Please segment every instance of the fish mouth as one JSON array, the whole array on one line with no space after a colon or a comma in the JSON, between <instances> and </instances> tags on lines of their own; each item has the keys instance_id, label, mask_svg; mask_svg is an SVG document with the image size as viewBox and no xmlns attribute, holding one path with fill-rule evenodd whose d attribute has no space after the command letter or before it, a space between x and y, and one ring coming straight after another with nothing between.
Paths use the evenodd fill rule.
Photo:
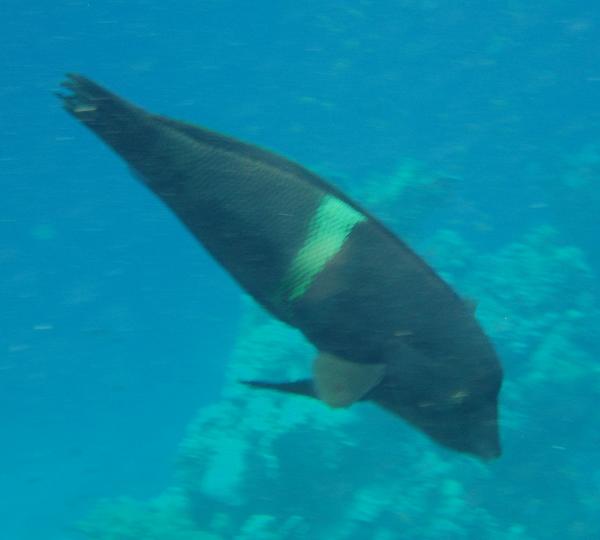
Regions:
<instances>
[{"instance_id":1,"label":"fish mouth","mask_svg":"<svg viewBox=\"0 0 600 540\"><path fill-rule=\"evenodd\" d=\"M470 455L486 462L492 461L499 458L502 453L496 407L485 407L467 414L464 412L453 410L435 413L431 412L426 416L406 418L415 426L428 435L439 444L449 449Z\"/></svg>"},{"instance_id":2,"label":"fish mouth","mask_svg":"<svg viewBox=\"0 0 600 540\"><path fill-rule=\"evenodd\" d=\"M471 455L485 462L491 462L501 457L502 451L497 433L493 433L488 436L483 436L480 434L474 434L466 440L462 439L456 440L433 437L442 445L454 450Z\"/></svg>"},{"instance_id":3,"label":"fish mouth","mask_svg":"<svg viewBox=\"0 0 600 540\"><path fill-rule=\"evenodd\" d=\"M465 447L464 451L470 453L487 462L497 459L501 456L502 452L498 424L497 420L484 419L486 420L475 421L466 429L467 439L464 441Z\"/></svg>"},{"instance_id":4,"label":"fish mouth","mask_svg":"<svg viewBox=\"0 0 600 540\"><path fill-rule=\"evenodd\" d=\"M450 449L473 456L485 462L491 462L501 457L502 451L497 433L492 433L483 435L475 432L465 438L458 436L455 437L441 436L431 433L432 438L442 445Z\"/></svg>"},{"instance_id":5,"label":"fish mouth","mask_svg":"<svg viewBox=\"0 0 600 540\"><path fill-rule=\"evenodd\" d=\"M499 443L494 443L490 444L484 443L480 443L477 448L472 451L473 454L484 461L489 462L493 461L501 457L502 451Z\"/></svg>"}]
</instances>

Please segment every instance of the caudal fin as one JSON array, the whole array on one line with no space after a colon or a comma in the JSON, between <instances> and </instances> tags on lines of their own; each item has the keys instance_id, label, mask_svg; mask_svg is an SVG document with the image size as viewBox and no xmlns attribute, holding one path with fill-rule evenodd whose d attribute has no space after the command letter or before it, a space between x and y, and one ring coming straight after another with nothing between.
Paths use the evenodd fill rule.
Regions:
<instances>
[{"instance_id":1,"label":"caudal fin","mask_svg":"<svg viewBox=\"0 0 600 540\"><path fill-rule=\"evenodd\" d=\"M79 74L68 74L66 79L60 84L67 92L60 91L55 93L62 101L65 110L80 121L127 159L131 151L136 147L147 132L148 114L141 109L131 104L89 79Z\"/></svg>"}]
</instances>

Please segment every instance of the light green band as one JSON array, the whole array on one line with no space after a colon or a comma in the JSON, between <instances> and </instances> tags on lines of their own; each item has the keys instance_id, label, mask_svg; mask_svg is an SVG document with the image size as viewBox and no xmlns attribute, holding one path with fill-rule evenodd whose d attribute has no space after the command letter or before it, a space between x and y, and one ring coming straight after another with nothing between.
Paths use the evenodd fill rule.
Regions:
<instances>
[{"instance_id":1,"label":"light green band","mask_svg":"<svg viewBox=\"0 0 600 540\"><path fill-rule=\"evenodd\" d=\"M325 266L341 249L354 227L359 223L366 220L365 216L344 202L330 195L325 195L322 200L309 225L308 232L305 242L294 258L282 284L282 295L284 299L289 301L294 300L302 296Z\"/></svg>"}]
</instances>

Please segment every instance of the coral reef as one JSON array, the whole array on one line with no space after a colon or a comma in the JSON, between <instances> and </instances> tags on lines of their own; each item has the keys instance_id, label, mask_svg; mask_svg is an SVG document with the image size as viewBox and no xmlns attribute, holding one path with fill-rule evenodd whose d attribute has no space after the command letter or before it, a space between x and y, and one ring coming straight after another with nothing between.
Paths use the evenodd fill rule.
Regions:
<instances>
[{"instance_id":1,"label":"coral reef","mask_svg":"<svg viewBox=\"0 0 600 540\"><path fill-rule=\"evenodd\" d=\"M600 232L600 224L597 217L600 206L600 142L586 144L580 149L565 157L563 167L555 181L548 186L547 180L542 187L550 196L551 206L561 230L568 234L581 246L585 249L596 271L600 268L600 253L597 248L597 239Z\"/></svg>"},{"instance_id":2,"label":"coral reef","mask_svg":"<svg viewBox=\"0 0 600 540\"><path fill-rule=\"evenodd\" d=\"M454 197L456 179L432 171L418 161L406 158L399 162L392 174L384 175L374 175L365 182L361 183L358 188L349 185L350 190L357 200L367 208L374 212L383 222L406 238L410 239L425 218L431 215L433 211L448 203Z\"/></svg>"},{"instance_id":3,"label":"coral reef","mask_svg":"<svg viewBox=\"0 0 600 540\"><path fill-rule=\"evenodd\" d=\"M101 502L93 512L83 521L79 525L80 530L87 538L99 540L220 540L219 536L203 531L199 527L188 515L186 498L175 489L171 489L162 495L151 501L141 502L126 498L121 498Z\"/></svg>"},{"instance_id":4,"label":"coral reef","mask_svg":"<svg viewBox=\"0 0 600 540\"><path fill-rule=\"evenodd\" d=\"M297 332L272 319L247 299L244 318L228 371L223 400L198 412L180 446L172 487L161 497L146 503L122 499L103 503L80 527L87 538L98 540L135 540L273 539L390 540L396 538L432 539L549 540L562 530L561 538L600 538L600 523L594 519L599 479L584 481L575 471L586 470L584 459L600 440L599 428L590 426L582 434L556 422L568 410L571 421L584 424L600 393L600 370L592 355L594 344L591 338L600 319L592 285L595 278L580 249L564 242L554 228L541 225L494 253L480 254L463 238L452 230L441 230L423 247L431 262L462 294L478 301L478 316L499 347L508 374L503 399L503 427L508 453L499 463L490 466L442 450L388 414L366 403L344 410L331 410L317 401L248 388L236 382L245 379L289 380L307 375L314 352ZM373 206L399 205L424 199L431 185L404 164L389 192L373 191ZM543 504L532 496L540 481L548 481ZM565 501L564 493L578 493L576 501Z\"/></svg>"}]
</instances>

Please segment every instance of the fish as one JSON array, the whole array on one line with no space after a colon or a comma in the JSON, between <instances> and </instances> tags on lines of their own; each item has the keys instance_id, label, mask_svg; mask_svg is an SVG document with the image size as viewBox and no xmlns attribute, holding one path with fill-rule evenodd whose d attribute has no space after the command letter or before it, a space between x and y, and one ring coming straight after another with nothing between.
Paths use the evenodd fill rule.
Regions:
<instances>
[{"instance_id":1,"label":"fish","mask_svg":"<svg viewBox=\"0 0 600 540\"><path fill-rule=\"evenodd\" d=\"M80 74L68 74L56 93L66 110L120 156L148 189L156 195L244 290L277 319L299 330L317 350L311 376L296 381L240 381L250 386L314 398L335 409L368 400L399 417L443 447L487 461L501 456L498 411L498 399L503 377L501 364L493 345L476 318L472 302L461 298L416 252L346 194L306 168L271 151L195 125L148 112Z\"/></svg>"}]
</instances>

